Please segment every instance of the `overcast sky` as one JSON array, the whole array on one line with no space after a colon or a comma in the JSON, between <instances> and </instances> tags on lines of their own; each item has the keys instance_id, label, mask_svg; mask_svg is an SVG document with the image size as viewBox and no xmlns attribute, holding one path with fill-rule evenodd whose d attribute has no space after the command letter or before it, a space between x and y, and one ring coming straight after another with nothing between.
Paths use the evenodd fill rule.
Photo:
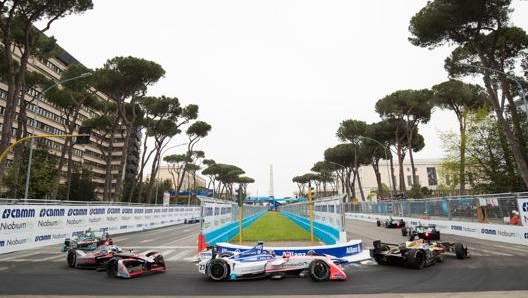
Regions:
<instances>
[{"instance_id":1,"label":"overcast sky","mask_svg":"<svg viewBox=\"0 0 528 298\"><path fill-rule=\"evenodd\" d=\"M200 107L199 119L212 125L212 131L194 148L206 152L206 158L240 167L256 182L247 187L251 196L270 194L270 167L273 167L273 194L277 197L292 196L297 189L291 178L310 172L313 164L324 159L323 151L340 143L335 135L340 123L348 119L362 120L371 123L381 121L374 107L378 100L397 90L429 88L448 79L442 62L451 50L446 48L430 50L413 46L408 41L409 19L426 4L428 0L317 0L169 0L93 0L93 10L56 21L48 33L55 36L61 46L88 68L99 68L109 59L119 56L132 56L160 63L167 75L149 90L149 95L177 97L183 105L196 104ZM431 122L419 128L425 138L426 146L416 158L442 158L438 132L457 128L456 118L450 112L434 111ZM528 31L528 0L513 0L513 23ZM187 141L182 134L169 142L174 145ZM166 155L183 153L183 147L167 151Z\"/></svg>"}]
</instances>

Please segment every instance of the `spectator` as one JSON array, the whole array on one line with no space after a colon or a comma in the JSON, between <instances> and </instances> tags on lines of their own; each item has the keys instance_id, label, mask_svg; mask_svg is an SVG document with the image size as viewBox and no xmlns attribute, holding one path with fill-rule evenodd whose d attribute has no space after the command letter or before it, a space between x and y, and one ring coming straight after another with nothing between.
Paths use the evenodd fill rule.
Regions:
<instances>
[{"instance_id":1,"label":"spectator","mask_svg":"<svg viewBox=\"0 0 528 298\"><path fill-rule=\"evenodd\" d=\"M512 214L510 221L509 220L508 225L521 225L521 222L519 218L519 212L513 209Z\"/></svg>"}]
</instances>

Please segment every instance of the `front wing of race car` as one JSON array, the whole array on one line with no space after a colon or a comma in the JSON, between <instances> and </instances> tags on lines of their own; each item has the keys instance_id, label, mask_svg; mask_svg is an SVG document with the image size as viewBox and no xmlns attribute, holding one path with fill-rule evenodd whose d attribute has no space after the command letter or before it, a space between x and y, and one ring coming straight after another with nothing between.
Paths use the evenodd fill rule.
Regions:
<instances>
[{"instance_id":1,"label":"front wing of race car","mask_svg":"<svg viewBox=\"0 0 528 298\"><path fill-rule=\"evenodd\" d=\"M293 275L304 276L309 275L313 281L338 280L346 280L347 276L340 265L335 262L328 256L313 256L308 255L304 256L287 256L268 261L266 264L265 271L268 276L273 279L281 279L288 275Z\"/></svg>"},{"instance_id":2,"label":"front wing of race car","mask_svg":"<svg viewBox=\"0 0 528 298\"><path fill-rule=\"evenodd\" d=\"M155 251L150 251L143 255L131 254L117 254L106 263L106 272L109 277L128 278L133 278L138 276L166 271L166 267L164 259L162 255Z\"/></svg>"}]
</instances>

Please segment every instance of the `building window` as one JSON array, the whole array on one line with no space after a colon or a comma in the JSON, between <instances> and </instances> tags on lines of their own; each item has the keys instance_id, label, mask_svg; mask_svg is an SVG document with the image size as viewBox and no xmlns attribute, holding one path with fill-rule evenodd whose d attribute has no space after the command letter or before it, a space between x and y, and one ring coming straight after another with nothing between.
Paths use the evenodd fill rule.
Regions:
<instances>
[{"instance_id":1,"label":"building window","mask_svg":"<svg viewBox=\"0 0 528 298\"><path fill-rule=\"evenodd\" d=\"M427 167L426 170L427 170L428 184L429 186L438 185L437 179L436 168L432 167Z\"/></svg>"},{"instance_id":2,"label":"building window","mask_svg":"<svg viewBox=\"0 0 528 298\"><path fill-rule=\"evenodd\" d=\"M407 175L407 180L408 186L412 186L413 184L412 180L412 176L411 175Z\"/></svg>"}]
</instances>

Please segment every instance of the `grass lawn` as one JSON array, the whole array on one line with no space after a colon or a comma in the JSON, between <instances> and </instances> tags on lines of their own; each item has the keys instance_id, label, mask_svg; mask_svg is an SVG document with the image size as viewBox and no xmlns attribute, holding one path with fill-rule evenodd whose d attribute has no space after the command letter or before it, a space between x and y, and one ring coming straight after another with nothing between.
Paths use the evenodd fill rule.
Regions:
<instances>
[{"instance_id":1,"label":"grass lawn","mask_svg":"<svg viewBox=\"0 0 528 298\"><path fill-rule=\"evenodd\" d=\"M310 233L302 228L286 217L277 212L269 211L247 227L242 233L244 242L249 241L310 241ZM230 241L238 241L239 237L238 234Z\"/></svg>"}]
</instances>

